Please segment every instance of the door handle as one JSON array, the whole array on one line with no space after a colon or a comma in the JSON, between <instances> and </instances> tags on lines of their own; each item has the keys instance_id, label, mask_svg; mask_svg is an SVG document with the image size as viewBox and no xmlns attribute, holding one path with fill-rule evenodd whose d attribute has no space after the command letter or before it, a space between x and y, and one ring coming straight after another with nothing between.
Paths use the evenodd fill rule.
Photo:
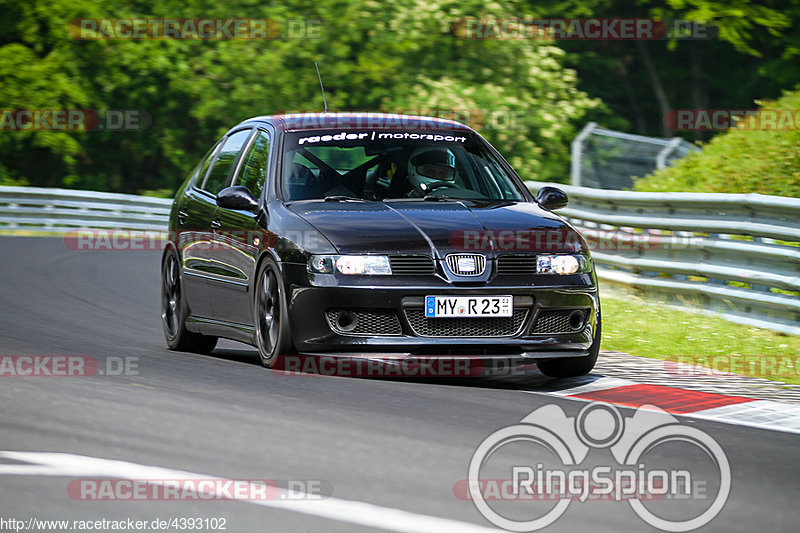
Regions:
<instances>
[{"instance_id":1,"label":"door handle","mask_svg":"<svg viewBox=\"0 0 800 533\"><path fill-rule=\"evenodd\" d=\"M187 212L181 209L178 213L178 217L179 223L184 224L188 216Z\"/></svg>"},{"instance_id":2,"label":"door handle","mask_svg":"<svg viewBox=\"0 0 800 533\"><path fill-rule=\"evenodd\" d=\"M215 229L217 229L221 228L222 225L219 219L216 219L211 222L211 227Z\"/></svg>"}]
</instances>

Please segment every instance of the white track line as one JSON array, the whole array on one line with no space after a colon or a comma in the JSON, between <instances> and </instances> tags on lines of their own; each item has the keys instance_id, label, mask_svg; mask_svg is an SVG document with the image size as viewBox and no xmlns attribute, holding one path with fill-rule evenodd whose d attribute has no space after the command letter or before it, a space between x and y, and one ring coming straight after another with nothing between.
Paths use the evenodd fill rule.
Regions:
<instances>
[{"instance_id":1,"label":"white track line","mask_svg":"<svg viewBox=\"0 0 800 533\"><path fill-rule=\"evenodd\" d=\"M471 523L431 516L362 502L333 498L301 500L279 499L271 500L234 500L245 503L305 514L322 518L399 532L440 533L482 533L503 531ZM195 479L218 480L222 478L189 472L122 461L63 453L0 451L0 457L32 464L0 464L0 475L62 476L71 477L101 477L132 480ZM289 496L286 489L281 488L281 493Z\"/></svg>"},{"instance_id":2,"label":"white track line","mask_svg":"<svg viewBox=\"0 0 800 533\"><path fill-rule=\"evenodd\" d=\"M800 406L796 405L767 400L756 400L751 402L723 406L680 415L725 423L793 433L800 433Z\"/></svg>"},{"instance_id":3,"label":"white track line","mask_svg":"<svg viewBox=\"0 0 800 533\"><path fill-rule=\"evenodd\" d=\"M563 389L546 393L561 396L568 396L576 394L583 394L591 392L638 384L639 383L629 380L620 378L608 377L601 377L587 384L581 385L567 389ZM528 391L531 392L540 392L538 391Z\"/></svg>"}]
</instances>

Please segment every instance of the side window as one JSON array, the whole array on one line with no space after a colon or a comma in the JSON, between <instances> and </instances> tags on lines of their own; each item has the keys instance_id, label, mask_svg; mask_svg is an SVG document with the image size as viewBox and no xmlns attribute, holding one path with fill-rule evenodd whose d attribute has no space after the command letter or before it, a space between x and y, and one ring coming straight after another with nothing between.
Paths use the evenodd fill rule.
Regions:
<instances>
[{"instance_id":1,"label":"side window","mask_svg":"<svg viewBox=\"0 0 800 533\"><path fill-rule=\"evenodd\" d=\"M216 153L222 142L222 138L211 148L201 160L192 172L192 179L198 187L201 185L210 164L213 160Z\"/></svg>"},{"instance_id":2,"label":"side window","mask_svg":"<svg viewBox=\"0 0 800 533\"><path fill-rule=\"evenodd\" d=\"M249 151L246 155L238 178L235 184L247 187L252 193L255 198L259 198L262 191L266 177L270 141L268 133L260 130L257 133Z\"/></svg>"},{"instance_id":3,"label":"side window","mask_svg":"<svg viewBox=\"0 0 800 533\"><path fill-rule=\"evenodd\" d=\"M230 175L241 150L252 132L251 128L234 133L226 139L204 183L202 188L208 192L215 195L230 184L231 179Z\"/></svg>"}]
</instances>

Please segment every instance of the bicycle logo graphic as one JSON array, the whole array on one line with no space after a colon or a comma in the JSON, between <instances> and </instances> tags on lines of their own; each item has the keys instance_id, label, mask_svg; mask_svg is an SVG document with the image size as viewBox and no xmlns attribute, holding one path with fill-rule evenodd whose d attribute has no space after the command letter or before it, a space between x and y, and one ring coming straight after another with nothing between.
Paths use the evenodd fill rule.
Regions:
<instances>
[{"instance_id":1,"label":"bicycle logo graphic","mask_svg":"<svg viewBox=\"0 0 800 533\"><path fill-rule=\"evenodd\" d=\"M683 425L672 415L652 405L640 406L631 417L624 417L615 406L601 402L587 404L576 417L568 417L558 405L547 405L532 412L516 424L501 429L491 434L478 446L470 462L467 481L469 497L482 515L493 524L509 531L520 532L536 531L551 524L564 514L572 501L599 497L627 501L635 513L648 524L665 531L676 532L690 531L708 523L721 511L729 495L731 484L730 466L724 451L714 439L700 429ZM666 518L659 516L644 504L650 499L677 503L691 499L692 473L685 469L645 469L643 465L647 454L668 443L673 451L676 445L696 447L691 451L710 461L715 475L715 494L704 495L712 503L700 511L690 507L685 516ZM505 516L491 506L484 492L488 482L493 481L480 473L490 459L498 460L500 450L511 444L542 447L531 456L542 457L541 451L559 463L558 468L544 468L541 463L511 464L511 479L503 482L511 489L503 494L512 500L522 498L556 501L554 505L539 516L523 519L516 516ZM616 466L596 466L592 468L580 468L590 451L608 449L616 462ZM682 459L683 454L663 454L673 461Z\"/></svg>"}]
</instances>

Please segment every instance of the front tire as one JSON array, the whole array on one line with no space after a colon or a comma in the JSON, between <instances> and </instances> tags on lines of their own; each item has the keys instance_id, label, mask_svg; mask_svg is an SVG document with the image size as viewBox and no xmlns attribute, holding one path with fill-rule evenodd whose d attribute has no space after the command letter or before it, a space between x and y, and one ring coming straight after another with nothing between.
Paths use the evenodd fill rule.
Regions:
<instances>
[{"instance_id":1,"label":"front tire","mask_svg":"<svg viewBox=\"0 0 800 533\"><path fill-rule=\"evenodd\" d=\"M602 323L598 314L597 327L594 339L589 351L589 355L581 357L561 358L542 360L537 363L539 370L547 376L557 378L564 378L581 376L589 373L594 367L598 357L601 343Z\"/></svg>"},{"instance_id":2,"label":"front tire","mask_svg":"<svg viewBox=\"0 0 800 533\"><path fill-rule=\"evenodd\" d=\"M268 258L263 263L258 272L254 306L254 321L256 332L256 345L262 365L268 368L278 366L283 355L295 353L295 348L292 340L287 311L288 307L283 283L279 268L274 260Z\"/></svg>"},{"instance_id":3,"label":"front tire","mask_svg":"<svg viewBox=\"0 0 800 533\"><path fill-rule=\"evenodd\" d=\"M188 310L183 299L183 293L178 258L176 252L172 251L167 253L162 265L162 289L161 293L162 323L165 339L170 350L207 354L213 350L217 342L217 337L202 335L187 330L185 325L188 314Z\"/></svg>"}]
</instances>

